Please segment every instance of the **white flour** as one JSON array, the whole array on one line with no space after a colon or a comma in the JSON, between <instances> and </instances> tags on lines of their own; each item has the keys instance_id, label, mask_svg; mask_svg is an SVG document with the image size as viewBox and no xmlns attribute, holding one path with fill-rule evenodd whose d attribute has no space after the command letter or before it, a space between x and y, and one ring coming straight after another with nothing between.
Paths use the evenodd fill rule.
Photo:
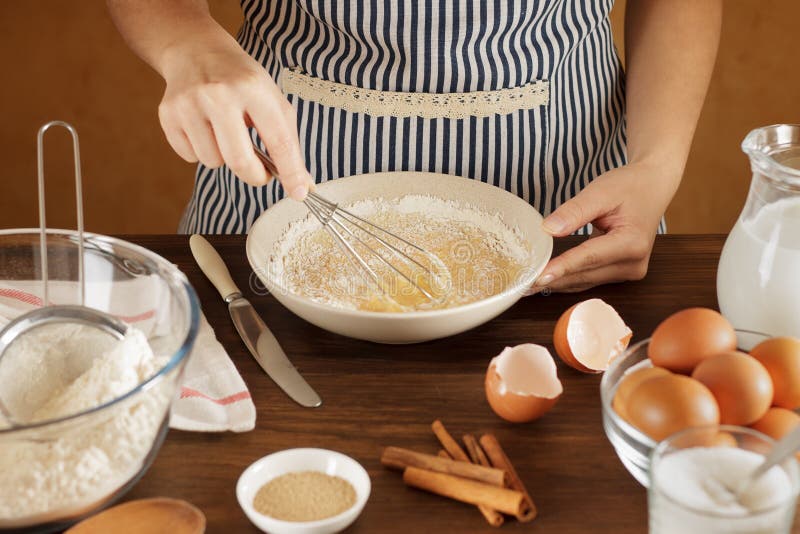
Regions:
<instances>
[{"instance_id":1,"label":"white flour","mask_svg":"<svg viewBox=\"0 0 800 534\"><path fill-rule=\"evenodd\" d=\"M10 526L16 520L81 509L108 495L130 479L139 469L151 446L168 407L169 398L156 387L101 413L31 432L12 442L8 436L0 436L0 526ZM131 327L120 342L93 327L70 324L51 324L34 329L8 348L0 372L0 393L13 418L20 423L29 423L67 416L105 403L130 391L162 368L166 358L155 357L142 331Z\"/></svg>"},{"instance_id":2,"label":"white flour","mask_svg":"<svg viewBox=\"0 0 800 534\"><path fill-rule=\"evenodd\" d=\"M451 307L479 300L500 292L512 283L529 260L530 252L520 231L509 227L498 214L491 214L472 206L431 196L408 195L395 199L380 198L358 201L343 207L351 212L377 224L429 251L440 259L452 274L453 288L447 299L435 307ZM289 292L306 296L316 301L340 307L368 309L363 305L371 305L375 287L364 283L356 267L351 264L333 239L324 231L316 217L310 215L291 224L276 244L268 269L270 276ZM359 252L380 276L385 266L380 264L370 252L362 248ZM399 264L379 243L371 242L374 247ZM397 275L388 270L389 280ZM358 250L360 244L350 238Z\"/></svg>"}]
</instances>

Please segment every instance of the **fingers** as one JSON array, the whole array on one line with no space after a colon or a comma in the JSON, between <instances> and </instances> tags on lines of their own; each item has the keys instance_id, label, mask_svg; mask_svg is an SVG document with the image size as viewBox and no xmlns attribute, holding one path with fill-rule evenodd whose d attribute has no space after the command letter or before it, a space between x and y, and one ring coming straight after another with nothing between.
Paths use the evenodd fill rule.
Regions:
<instances>
[{"instance_id":1,"label":"fingers","mask_svg":"<svg viewBox=\"0 0 800 534\"><path fill-rule=\"evenodd\" d=\"M251 185L258 186L266 184L270 176L254 152L248 128L248 121L252 121L276 165L283 187L293 199L304 200L312 181L304 163L296 127L296 112L265 73L257 76L246 76L237 82L197 85L181 91L167 92L159 109L159 118L169 143L179 156L188 161L199 161L212 169L226 163L237 176Z\"/></svg>"},{"instance_id":2,"label":"fingers","mask_svg":"<svg viewBox=\"0 0 800 534\"><path fill-rule=\"evenodd\" d=\"M650 248L647 242L628 232L615 231L610 233L586 240L551 260L540 278L540 285L547 285L558 279L568 275L605 266L624 262L645 259L649 254Z\"/></svg>"},{"instance_id":3,"label":"fingers","mask_svg":"<svg viewBox=\"0 0 800 534\"><path fill-rule=\"evenodd\" d=\"M575 273L565 276L554 281L546 287L551 292L576 292L585 290L599 285L641 279L646 273L648 263L638 260L636 261L624 262ZM535 290L544 291L544 287L535 286Z\"/></svg>"},{"instance_id":4,"label":"fingers","mask_svg":"<svg viewBox=\"0 0 800 534\"><path fill-rule=\"evenodd\" d=\"M249 116L258 132L277 168L280 181L290 197L296 200L302 200L306 197L312 180L302 157L296 125L296 115L294 109L288 101L279 93L279 97L259 100L257 105L247 110Z\"/></svg>"},{"instance_id":5,"label":"fingers","mask_svg":"<svg viewBox=\"0 0 800 534\"><path fill-rule=\"evenodd\" d=\"M197 162L199 159L194 150L185 132L181 129L167 129L165 126L164 131L168 142L175 152L184 160L191 163Z\"/></svg>"},{"instance_id":6,"label":"fingers","mask_svg":"<svg viewBox=\"0 0 800 534\"><path fill-rule=\"evenodd\" d=\"M606 186L607 182L597 180L591 183L574 197L562 204L543 221L543 228L552 235L559 237L568 235L598 218L611 212L617 207L618 203L611 189Z\"/></svg>"},{"instance_id":7,"label":"fingers","mask_svg":"<svg viewBox=\"0 0 800 534\"><path fill-rule=\"evenodd\" d=\"M269 176L263 165L255 154L248 129L245 123L244 114L229 111L219 107L208 110L214 126L215 136L219 149L224 160L237 177L254 186L261 186L267 183Z\"/></svg>"},{"instance_id":8,"label":"fingers","mask_svg":"<svg viewBox=\"0 0 800 534\"><path fill-rule=\"evenodd\" d=\"M218 146L215 134L210 121L200 116L194 116L185 121L185 127L184 131L200 161L207 167L214 168L222 166L224 162L221 152Z\"/></svg>"},{"instance_id":9,"label":"fingers","mask_svg":"<svg viewBox=\"0 0 800 534\"><path fill-rule=\"evenodd\" d=\"M197 162L198 158L190 142L179 121L173 115L170 111L169 107L162 103L159 107L159 120L168 142L173 149L180 157L188 162Z\"/></svg>"}]
</instances>

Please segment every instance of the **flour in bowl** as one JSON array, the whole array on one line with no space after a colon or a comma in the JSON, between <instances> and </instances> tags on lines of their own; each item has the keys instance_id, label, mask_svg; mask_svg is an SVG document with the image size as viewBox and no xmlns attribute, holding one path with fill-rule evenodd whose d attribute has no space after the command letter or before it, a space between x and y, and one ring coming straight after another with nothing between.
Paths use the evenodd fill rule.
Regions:
<instances>
[{"instance_id":1,"label":"flour in bowl","mask_svg":"<svg viewBox=\"0 0 800 534\"><path fill-rule=\"evenodd\" d=\"M441 309L467 304L501 293L520 280L530 259L530 252L520 232L507 225L498 214L489 214L473 206L425 195L408 195L395 199L374 199L358 201L342 207L433 253L449 272L450 286L441 292L442 299L433 303L404 282L403 278L383 264L365 246L381 251L395 264L405 269L406 265L377 242L359 233L365 244L351 237L349 241L379 276L382 285L392 299L380 298L381 290L360 272L336 241L312 214L292 224L277 242L268 267L268 274L284 290L318 302L344 308L377 311L406 311L410 309ZM426 257L406 247L402 250L438 274L437 267ZM406 270L407 274L419 282L418 272Z\"/></svg>"},{"instance_id":2,"label":"flour in bowl","mask_svg":"<svg viewBox=\"0 0 800 534\"><path fill-rule=\"evenodd\" d=\"M108 409L44 427L0 433L0 528L36 517L46 520L49 514L61 514L71 510L78 512L115 491L135 475L150 450L168 409L170 399L157 385ZM155 356L144 334L132 326L121 341L93 327L76 324L50 324L36 328L17 340L5 352L0 370L0 394L17 424L30 424L69 416L104 404L127 393L158 372L166 362L166 358Z\"/></svg>"}]
</instances>

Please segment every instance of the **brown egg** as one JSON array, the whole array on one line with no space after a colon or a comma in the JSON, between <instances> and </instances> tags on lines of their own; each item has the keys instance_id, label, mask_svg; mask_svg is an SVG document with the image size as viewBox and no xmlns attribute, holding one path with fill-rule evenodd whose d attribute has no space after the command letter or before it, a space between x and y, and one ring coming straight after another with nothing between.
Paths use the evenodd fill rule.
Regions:
<instances>
[{"instance_id":1,"label":"brown egg","mask_svg":"<svg viewBox=\"0 0 800 534\"><path fill-rule=\"evenodd\" d=\"M772 405L773 391L772 381L765 367L758 360L747 354L735 351L716 355L702 361L694 370L692 377L704 384L713 394L719 406L721 423L726 424L746 426L760 419Z\"/></svg>"},{"instance_id":2,"label":"brown egg","mask_svg":"<svg viewBox=\"0 0 800 534\"><path fill-rule=\"evenodd\" d=\"M788 409L778 407L774 407L769 409L763 417L751 425L752 428L776 440L779 440L799 425L800 425L800 415Z\"/></svg>"},{"instance_id":3,"label":"brown egg","mask_svg":"<svg viewBox=\"0 0 800 534\"><path fill-rule=\"evenodd\" d=\"M737 447L738 444L736 439L730 432L720 431L712 427L705 431L692 432L675 439L674 444L675 448L706 447Z\"/></svg>"},{"instance_id":4,"label":"brown egg","mask_svg":"<svg viewBox=\"0 0 800 534\"><path fill-rule=\"evenodd\" d=\"M704 385L690 377L674 374L664 376L654 377L643 382L631 392L627 405L627 411L631 423L654 440L659 441L679 431L691 427L719 424L719 410L713 395Z\"/></svg>"},{"instance_id":5,"label":"brown egg","mask_svg":"<svg viewBox=\"0 0 800 534\"><path fill-rule=\"evenodd\" d=\"M728 447L737 447L738 445L736 438L730 433L723 431L719 431L715 436L709 446Z\"/></svg>"},{"instance_id":6,"label":"brown egg","mask_svg":"<svg viewBox=\"0 0 800 534\"><path fill-rule=\"evenodd\" d=\"M627 412L627 406L630 395L636 387L645 381L658 376L663 376L671 374L668 370L658 367L645 367L625 374L621 379L616 389L612 402L612 407L617 414L625 420L630 422Z\"/></svg>"},{"instance_id":7,"label":"brown egg","mask_svg":"<svg viewBox=\"0 0 800 534\"><path fill-rule=\"evenodd\" d=\"M705 308L688 308L672 315L660 323L654 332L648 347L648 355L654 366L663 367L677 373L690 374L701 361L715 354L735 350L737 341L735 331L729 322L718 312Z\"/></svg>"},{"instance_id":8,"label":"brown egg","mask_svg":"<svg viewBox=\"0 0 800 534\"><path fill-rule=\"evenodd\" d=\"M759 344L750 351L751 355L763 364L773 381L774 391L773 405L792 410L800 408L800 339L789 337L777 337L765 341Z\"/></svg>"},{"instance_id":9,"label":"brown egg","mask_svg":"<svg viewBox=\"0 0 800 534\"><path fill-rule=\"evenodd\" d=\"M555 362L549 351L543 346L531 344L524 344L513 347L506 347L501 354L491 360L485 379L485 394L491 408L501 418L514 423L534 421L552 408L563 391L563 386L558 378Z\"/></svg>"},{"instance_id":10,"label":"brown egg","mask_svg":"<svg viewBox=\"0 0 800 534\"><path fill-rule=\"evenodd\" d=\"M599 373L604 371L613 359L626 349L633 333L613 307L597 298L579 302L568 309L559 319L554 330L553 340L557 355L568 365L580 371L588 373Z\"/></svg>"}]
</instances>

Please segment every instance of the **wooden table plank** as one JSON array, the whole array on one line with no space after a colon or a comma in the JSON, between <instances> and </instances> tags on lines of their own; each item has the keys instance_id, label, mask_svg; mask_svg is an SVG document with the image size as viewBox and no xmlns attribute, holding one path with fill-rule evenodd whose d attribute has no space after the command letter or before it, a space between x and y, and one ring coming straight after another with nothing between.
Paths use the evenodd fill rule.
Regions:
<instances>
[{"instance_id":1,"label":"wooden table plank","mask_svg":"<svg viewBox=\"0 0 800 534\"><path fill-rule=\"evenodd\" d=\"M475 508L404 487L399 473L385 470L379 463L381 448L391 444L435 453L437 446L428 425L440 417L453 434L495 432L529 488L541 512L537 520L524 526L512 521L502 527L503 531L639 533L646 530L646 493L624 469L602 431L598 376L581 374L559 363L558 371L566 390L552 412L532 424L514 425L503 422L490 411L483 394L483 377L490 358L507 346L531 341L552 347L551 335L558 316L576 301L599 296L614 306L634 331L634 341L647 336L659 321L675 310L690 306L716 307L715 274L723 236L666 236L657 238L648 275L644 281L606 286L576 295L561 294L526 298L492 322L452 338L414 345L388 346L353 340L325 332L292 315L269 295L253 296L254 278L245 258L244 236L212 236L208 238L228 262L234 279L246 293L296 365L325 400L321 409L301 409L281 393L246 351L228 317L227 308L191 258L186 236L125 236L173 261L186 273L199 295L205 314L249 386L257 408L257 429L245 434L206 434L171 431L153 467L127 498L166 496L186 499L199 507L208 517L208 532L255 532L235 500L235 483L241 471L260 456L286 448L308 446L336 449L355 458L364 465L372 478L373 490L365 511L348 532L493 532ZM576 243L577 237L558 241L557 251Z\"/></svg>"}]
</instances>

